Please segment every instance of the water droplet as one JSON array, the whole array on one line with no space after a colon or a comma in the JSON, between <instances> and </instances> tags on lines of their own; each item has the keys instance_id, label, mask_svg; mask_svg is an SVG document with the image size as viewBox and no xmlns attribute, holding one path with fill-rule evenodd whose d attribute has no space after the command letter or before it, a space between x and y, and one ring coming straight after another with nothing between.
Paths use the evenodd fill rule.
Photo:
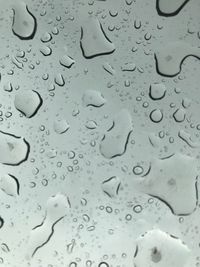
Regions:
<instances>
[{"instance_id":1,"label":"water droplet","mask_svg":"<svg viewBox=\"0 0 200 267\"><path fill-rule=\"evenodd\" d=\"M178 238L170 235L158 229L154 229L147 232L136 240L136 251L134 257L134 261L135 265L139 267L151 265L154 266L172 266L181 267L185 265L190 255L190 251L186 245Z\"/></svg>"},{"instance_id":2,"label":"water droplet","mask_svg":"<svg viewBox=\"0 0 200 267\"><path fill-rule=\"evenodd\" d=\"M13 22L12 29L13 33L21 39L24 40L32 39L34 37L36 30L37 26L37 22L36 19L33 14L29 11L28 6L23 2L19 2L19 1L12 5L14 14L13 17Z\"/></svg>"},{"instance_id":3,"label":"water droplet","mask_svg":"<svg viewBox=\"0 0 200 267\"><path fill-rule=\"evenodd\" d=\"M163 117L163 114L161 110L159 109L154 109L150 114L150 118L152 122L156 123L160 123L158 122L162 121Z\"/></svg>"},{"instance_id":4,"label":"water droplet","mask_svg":"<svg viewBox=\"0 0 200 267\"><path fill-rule=\"evenodd\" d=\"M152 162L150 170L148 174L144 178L140 177L140 180L138 180L139 189L147 193L152 196L156 197L164 202L171 210L174 214L179 215L186 215L190 214L195 210L197 201L196 182L196 177L198 176L197 169L197 164L196 159L191 157L180 154L176 154L169 157L162 159L157 159ZM185 198L186 194L189 197Z\"/></svg>"},{"instance_id":5,"label":"water droplet","mask_svg":"<svg viewBox=\"0 0 200 267\"><path fill-rule=\"evenodd\" d=\"M95 121L91 120L89 121L87 121L85 125L87 129L96 129L97 125L97 123Z\"/></svg>"},{"instance_id":6,"label":"water droplet","mask_svg":"<svg viewBox=\"0 0 200 267\"><path fill-rule=\"evenodd\" d=\"M113 66L111 66L111 63L110 65L108 62L104 63L103 68L103 69L109 73L109 74L114 75L115 74L115 70Z\"/></svg>"},{"instance_id":7,"label":"water droplet","mask_svg":"<svg viewBox=\"0 0 200 267\"><path fill-rule=\"evenodd\" d=\"M4 224L4 219L0 216L0 230L3 226Z\"/></svg>"},{"instance_id":8,"label":"water droplet","mask_svg":"<svg viewBox=\"0 0 200 267\"><path fill-rule=\"evenodd\" d=\"M56 133L61 134L65 133L70 127L70 126L66 120L64 119L56 119L58 120L54 121L54 129Z\"/></svg>"},{"instance_id":9,"label":"water droplet","mask_svg":"<svg viewBox=\"0 0 200 267\"><path fill-rule=\"evenodd\" d=\"M173 114L173 118L174 116L175 121L179 123L184 121L185 119L186 113L185 115L185 110L181 108L177 109Z\"/></svg>"},{"instance_id":10,"label":"water droplet","mask_svg":"<svg viewBox=\"0 0 200 267\"><path fill-rule=\"evenodd\" d=\"M15 95L15 97L14 104L16 109L18 110L28 118L32 118L37 113L43 102L43 101L39 93L35 91L31 90L23 90L25 91L21 91Z\"/></svg>"},{"instance_id":11,"label":"water droplet","mask_svg":"<svg viewBox=\"0 0 200 267\"><path fill-rule=\"evenodd\" d=\"M99 107L103 106L106 102L105 98L103 96L99 91L91 90L86 90L82 98L83 104L86 108L88 106Z\"/></svg>"},{"instance_id":12,"label":"water droplet","mask_svg":"<svg viewBox=\"0 0 200 267\"><path fill-rule=\"evenodd\" d=\"M3 88L4 88L4 91L11 92L12 92L13 88L11 83L9 82L6 84L5 84Z\"/></svg>"},{"instance_id":13,"label":"water droplet","mask_svg":"<svg viewBox=\"0 0 200 267\"><path fill-rule=\"evenodd\" d=\"M190 134L183 130L180 130L178 134L178 135L186 144L192 148L195 148L200 146L200 144L196 142L192 141L191 136Z\"/></svg>"},{"instance_id":14,"label":"water droplet","mask_svg":"<svg viewBox=\"0 0 200 267\"><path fill-rule=\"evenodd\" d=\"M184 60L189 56L193 56L200 59L200 49L189 45L186 43L182 42L178 41L180 42L173 42L166 45L158 50L155 54L157 72L161 75L169 77L173 77L177 75L181 72L181 67Z\"/></svg>"},{"instance_id":15,"label":"water droplet","mask_svg":"<svg viewBox=\"0 0 200 267\"><path fill-rule=\"evenodd\" d=\"M142 210L142 206L141 205L137 205L133 207L133 211L136 213L140 213Z\"/></svg>"},{"instance_id":16,"label":"water droplet","mask_svg":"<svg viewBox=\"0 0 200 267\"><path fill-rule=\"evenodd\" d=\"M67 198L63 195L59 193L54 196L50 197L47 202L46 216L42 222L42 223L38 225L33 228L30 234L29 245L27 255L29 258L34 256L36 252L40 249L49 241L53 234L55 230L54 229L55 225L63 219L66 214L66 208L69 207L69 203Z\"/></svg>"},{"instance_id":17,"label":"water droplet","mask_svg":"<svg viewBox=\"0 0 200 267\"><path fill-rule=\"evenodd\" d=\"M27 160L30 151L30 147L28 143L24 138L0 131L0 152L1 150L0 157L0 162L6 165L18 165Z\"/></svg>"},{"instance_id":18,"label":"water droplet","mask_svg":"<svg viewBox=\"0 0 200 267\"><path fill-rule=\"evenodd\" d=\"M81 38L80 43L82 51L84 57L89 59L97 56L109 54L115 51L115 47L113 43L109 40L105 33L101 24L98 20L99 19L90 17L81 28Z\"/></svg>"},{"instance_id":19,"label":"water droplet","mask_svg":"<svg viewBox=\"0 0 200 267\"><path fill-rule=\"evenodd\" d=\"M138 166L134 166L133 169L133 173L136 175L141 175L143 172L143 168L141 166L137 165Z\"/></svg>"},{"instance_id":20,"label":"water droplet","mask_svg":"<svg viewBox=\"0 0 200 267\"><path fill-rule=\"evenodd\" d=\"M100 267L109 267L109 264L106 262L102 262L97 266Z\"/></svg>"},{"instance_id":21,"label":"water droplet","mask_svg":"<svg viewBox=\"0 0 200 267\"><path fill-rule=\"evenodd\" d=\"M189 108L191 104L191 100L187 98L184 98L182 101L182 106L187 109L188 108Z\"/></svg>"},{"instance_id":22,"label":"water droplet","mask_svg":"<svg viewBox=\"0 0 200 267\"><path fill-rule=\"evenodd\" d=\"M104 136L100 144L100 151L103 156L107 158L112 158L114 157L123 155L125 153L128 142L129 136L132 130L132 119L130 114L127 110L123 109L115 116L112 127L111 128L107 130L107 132Z\"/></svg>"},{"instance_id":23,"label":"water droplet","mask_svg":"<svg viewBox=\"0 0 200 267\"><path fill-rule=\"evenodd\" d=\"M123 64L125 65L121 66L121 70L124 71L134 71L136 69L136 65L133 63L127 63L129 62L125 63Z\"/></svg>"},{"instance_id":24,"label":"water droplet","mask_svg":"<svg viewBox=\"0 0 200 267\"><path fill-rule=\"evenodd\" d=\"M41 37L41 41L44 43L51 41L52 37L51 33L47 32L44 32Z\"/></svg>"},{"instance_id":25,"label":"water droplet","mask_svg":"<svg viewBox=\"0 0 200 267\"><path fill-rule=\"evenodd\" d=\"M102 189L105 194L111 198L116 198L119 192L121 184L121 182L119 178L115 176L114 176L102 182Z\"/></svg>"},{"instance_id":26,"label":"water droplet","mask_svg":"<svg viewBox=\"0 0 200 267\"><path fill-rule=\"evenodd\" d=\"M50 56L52 54L52 50L51 47L47 46L43 46L40 48L40 52L45 56Z\"/></svg>"},{"instance_id":27,"label":"water droplet","mask_svg":"<svg viewBox=\"0 0 200 267\"><path fill-rule=\"evenodd\" d=\"M163 97L164 99L164 97L166 93L166 88L164 84L151 84L149 91L149 95L151 99L156 100L161 100Z\"/></svg>"}]
</instances>

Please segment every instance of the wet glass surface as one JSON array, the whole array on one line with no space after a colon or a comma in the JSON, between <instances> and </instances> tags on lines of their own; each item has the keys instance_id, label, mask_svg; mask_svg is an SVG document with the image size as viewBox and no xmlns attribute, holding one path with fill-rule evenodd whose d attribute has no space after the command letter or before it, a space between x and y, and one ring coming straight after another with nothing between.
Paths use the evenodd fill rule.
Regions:
<instances>
[{"instance_id":1,"label":"wet glass surface","mask_svg":"<svg viewBox=\"0 0 200 267\"><path fill-rule=\"evenodd\" d=\"M13 0L0 0L0 88L1 92L0 113L0 266L11 267L146 267L200 267L200 240L199 225L200 215L198 195L199 190L200 152L200 16L200 0L29 0L25 1Z\"/></svg>"}]
</instances>

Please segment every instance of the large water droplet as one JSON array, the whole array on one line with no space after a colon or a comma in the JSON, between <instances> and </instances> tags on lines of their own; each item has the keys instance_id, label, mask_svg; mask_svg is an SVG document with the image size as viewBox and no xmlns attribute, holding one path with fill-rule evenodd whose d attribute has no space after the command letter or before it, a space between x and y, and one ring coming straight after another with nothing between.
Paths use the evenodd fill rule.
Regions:
<instances>
[{"instance_id":1,"label":"large water droplet","mask_svg":"<svg viewBox=\"0 0 200 267\"><path fill-rule=\"evenodd\" d=\"M18 165L27 160L29 153L30 147L28 143L24 138L0 131L0 152L1 150L0 157L0 162L7 165Z\"/></svg>"},{"instance_id":2,"label":"large water droplet","mask_svg":"<svg viewBox=\"0 0 200 267\"><path fill-rule=\"evenodd\" d=\"M154 123L159 123L163 118L163 114L161 110L159 109L155 109L150 113L150 117L151 121L156 122Z\"/></svg>"},{"instance_id":3,"label":"large water droplet","mask_svg":"<svg viewBox=\"0 0 200 267\"><path fill-rule=\"evenodd\" d=\"M33 14L29 11L28 6L23 2L16 1L12 7L14 12L12 29L14 34L20 38L20 39L24 40L33 38L35 34L37 26L37 22L36 19Z\"/></svg>"},{"instance_id":4,"label":"large water droplet","mask_svg":"<svg viewBox=\"0 0 200 267\"><path fill-rule=\"evenodd\" d=\"M10 174L7 174L0 177L0 186L1 190L5 192L6 194L11 196L15 196L19 195L19 183L18 179L14 176Z\"/></svg>"},{"instance_id":5,"label":"large water droplet","mask_svg":"<svg viewBox=\"0 0 200 267\"><path fill-rule=\"evenodd\" d=\"M68 199L63 195L59 193L54 196L49 198L47 202L47 205L46 216L43 221L40 225L34 227L30 234L29 247L28 256L29 258L34 256L36 252L40 249L46 244L47 244L54 233L56 224L62 220L66 214L67 210L66 210L69 206Z\"/></svg>"},{"instance_id":6,"label":"large water droplet","mask_svg":"<svg viewBox=\"0 0 200 267\"><path fill-rule=\"evenodd\" d=\"M71 68L71 66L75 63L74 59L67 55L63 55L61 59L60 60L60 64L65 67L70 68Z\"/></svg>"},{"instance_id":7,"label":"large water droplet","mask_svg":"<svg viewBox=\"0 0 200 267\"><path fill-rule=\"evenodd\" d=\"M159 15L168 17L169 16L173 16L177 15L186 4L187 2L188 4L189 0L157 0L157 5L156 3L157 10Z\"/></svg>"},{"instance_id":8,"label":"large water droplet","mask_svg":"<svg viewBox=\"0 0 200 267\"><path fill-rule=\"evenodd\" d=\"M127 110L123 109L116 115L113 122L113 126L109 129L103 138L100 145L100 150L101 154L107 158L112 158L114 157L123 155L125 153L128 142L129 136L132 130L132 119L130 114Z\"/></svg>"},{"instance_id":9,"label":"large water droplet","mask_svg":"<svg viewBox=\"0 0 200 267\"><path fill-rule=\"evenodd\" d=\"M109 40L105 33L101 24L97 18L94 18L90 17L83 25L81 29L81 38L80 43L83 55L86 58L92 58L97 56L109 54L115 51L115 47L113 43Z\"/></svg>"},{"instance_id":10,"label":"large water droplet","mask_svg":"<svg viewBox=\"0 0 200 267\"><path fill-rule=\"evenodd\" d=\"M87 107L88 106L99 107L103 106L106 102L105 98L103 96L99 91L93 90L86 90L82 97L83 105Z\"/></svg>"},{"instance_id":11,"label":"large water droplet","mask_svg":"<svg viewBox=\"0 0 200 267\"><path fill-rule=\"evenodd\" d=\"M191 46L186 43L182 42L178 41L180 42L175 42L169 43L163 47L158 50L155 54L157 72L161 75L171 77L173 77L177 75L181 72L181 67L184 60L186 58L189 56L193 56L199 59L200 59L200 48L196 48Z\"/></svg>"},{"instance_id":12,"label":"large water droplet","mask_svg":"<svg viewBox=\"0 0 200 267\"><path fill-rule=\"evenodd\" d=\"M58 119L54 121L54 129L56 133L61 134L65 133L70 127L70 126L66 120L64 119Z\"/></svg>"},{"instance_id":13,"label":"large water droplet","mask_svg":"<svg viewBox=\"0 0 200 267\"><path fill-rule=\"evenodd\" d=\"M43 101L39 93L35 91L31 90L23 90L16 94L14 102L15 108L18 110L28 118L35 116L41 106Z\"/></svg>"},{"instance_id":14,"label":"large water droplet","mask_svg":"<svg viewBox=\"0 0 200 267\"><path fill-rule=\"evenodd\" d=\"M185 119L186 113L185 115L185 110L181 108L177 109L173 114L173 116L176 122L180 122L179 123L184 121Z\"/></svg>"},{"instance_id":15,"label":"large water droplet","mask_svg":"<svg viewBox=\"0 0 200 267\"><path fill-rule=\"evenodd\" d=\"M198 175L197 168L197 162L194 158L180 154L176 154L172 156L164 159L159 159L153 160L151 166L150 170L146 176L138 180L138 185L140 190L163 201L171 210L174 214L179 215L186 215L190 214L195 210L197 202L196 180Z\"/></svg>"},{"instance_id":16,"label":"large water droplet","mask_svg":"<svg viewBox=\"0 0 200 267\"><path fill-rule=\"evenodd\" d=\"M139 267L148 266L155 266L166 267L171 266L182 267L186 264L188 260L190 255L190 251L186 245L178 238L170 235L158 229L154 229L147 232L140 237L136 239L136 251L134 256L134 260L135 266Z\"/></svg>"},{"instance_id":17,"label":"large water droplet","mask_svg":"<svg viewBox=\"0 0 200 267\"><path fill-rule=\"evenodd\" d=\"M4 224L4 219L0 216L0 230L3 226Z\"/></svg>"}]
</instances>

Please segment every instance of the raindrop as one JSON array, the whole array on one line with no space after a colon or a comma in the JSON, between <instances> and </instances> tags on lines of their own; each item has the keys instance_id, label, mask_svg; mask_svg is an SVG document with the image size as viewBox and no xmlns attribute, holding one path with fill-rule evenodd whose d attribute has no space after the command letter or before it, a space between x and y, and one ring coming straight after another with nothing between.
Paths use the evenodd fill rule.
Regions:
<instances>
[{"instance_id":1,"label":"raindrop","mask_svg":"<svg viewBox=\"0 0 200 267\"><path fill-rule=\"evenodd\" d=\"M14 34L18 37L23 40L28 40L33 38L36 32L37 27L37 23L36 19L33 14L29 11L28 7L24 2L20 2L18 1L12 5L14 16L13 14L13 19L12 30Z\"/></svg>"},{"instance_id":2,"label":"raindrop","mask_svg":"<svg viewBox=\"0 0 200 267\"><path fill-rule=\"evenodd\" d=\"M35 91L31 90L27 90L25 91L21 91L15 95L15 97L14 104L16 109L18 110L28 118L31 118L36 115L43 102L43 101L39 93Z\"/></svg>"},{"instance_id":3,"label":"raindrop","mask_svg":"<svg viewBox=\"0 0 200 267\"><path fill-rule=\"evenodd\" d=\"M101 24L97 18L94 18L90 17L83 25L81 28L81 37L80 44L82 52L84 57L89 59L97 56L109 54L114 52L115 51L115 47L113 43L109 40L105 33Z\"/></svg>"},{"instance_id":4,"label":"raindrop","mask_svg":"<svg viewBox=\"0 0 200 267\"><path fill-rule=\"evenodd\" d=\"M162 121L163 117L163 114L161 110L159 109L153 109L155 110L151 111L150 116L151 121L155 123L160 123L158 122Z\"/></svg>"}]
</instances>

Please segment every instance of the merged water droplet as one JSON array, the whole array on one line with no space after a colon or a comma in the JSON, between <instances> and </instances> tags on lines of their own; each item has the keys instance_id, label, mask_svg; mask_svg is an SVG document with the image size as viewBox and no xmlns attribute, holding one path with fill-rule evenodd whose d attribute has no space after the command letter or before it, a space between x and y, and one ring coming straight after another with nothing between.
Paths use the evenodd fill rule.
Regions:
<instances>
[{"instance_id":1,"label":"merged water droplet","mask_svg":"<svg viewBox=\"0 0 200 267\"><path fill-rule=\"evenodd\" d=\"M113 125L107 132L104 136L100 144L100 151L103 156L107 158L112 158L114 157L123 155L125 153L128 142L129 136L132 130L132 119L130 114L127 110L123 109L115 116L115 117L113 121Z\"/></svg>"},{"instance_id":2,"label":"merged water droplet","mask_svg":"<svg viewBox=\"0 0 200 267\"><path fill-rule=\"evenodd\" d=\"M40 225L34 227L30 234L28 253L28 258L33 257L38 250L42 248L45 244L47 244L50 239L54 233L56 224L62 220L66 214L69 207L68 199L63 195L59 193L54 196L49 198L47 202L47 205L46 216L43 221Z\"/></svg>"},{"instance_id":3,"label":"merged water droplet","mask_svg":"<svg viewBox=\"0 0 200 267\"><path fill-rule=\"evenodd\" d=\"M190 255L190 251L188 247L178 238L168 234L158 229L154 229L147 232L136 240L136 249L134 257L134 262L135 266L139 267L148 266L159 266L165 267L172 266L181 267L185 266L188 260Z\"/></svg>"},{"instance_id":4,"label":"merged water droplet","mask_svg":"<svg viewBox=\"0 0 200 267\"><path fill-rule=\"evenodd\" d=\"M178 41L176 42L172 42L159 49L155 54L157 72L161 75L171 77L173 77L177 75L181 72L181 67L184 60L186 58L189 56L193 56L199 59L200 59L200 48L193 47L186 43L184 42Z\"/></svg>"},{"instance_id":5,"label":"merged water droplet","mask_svg":"<svg viewBox=\"0 0 200 267\"><path fill-rule=\"evenodd\" d=\"M152 161L150 170L148 174L144 177L140 177L138 181L138 187L141 191L145 192L150 195L156 197L165 203L171 210L174 214L179 215L187 215L192 213L196 209L197 201L196 180L198 175L197 166L197 159L185 155L179 154L175 154L170 157L162 159L157 159Z\"/></svg>"}]
</instances>

